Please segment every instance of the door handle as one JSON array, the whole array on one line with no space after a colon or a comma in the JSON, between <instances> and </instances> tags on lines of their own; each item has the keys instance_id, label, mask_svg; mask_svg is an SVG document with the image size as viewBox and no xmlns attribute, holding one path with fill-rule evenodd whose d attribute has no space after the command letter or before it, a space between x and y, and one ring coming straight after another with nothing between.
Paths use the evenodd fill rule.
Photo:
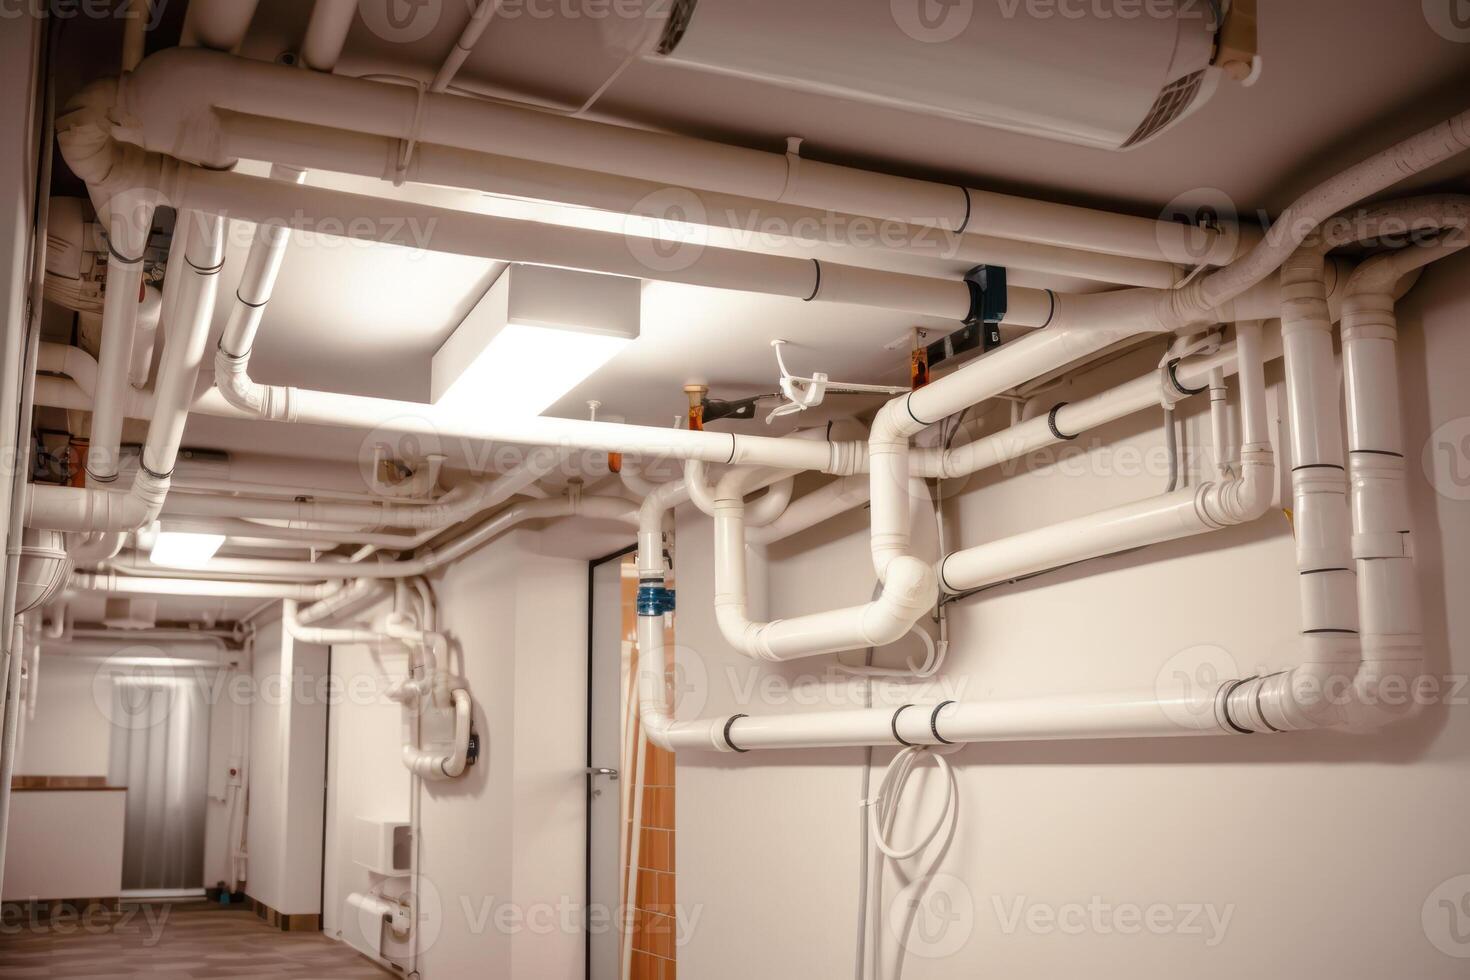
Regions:
<instances>
[{"instance_id":1,"label":"door handle","mask_svg":"<svg viewBox=\"0 0 1470 980\"><path fill-rule=\"evenodd\" d=\"M617 781L619 777L619 773L616 769L601 767L588 767L585 771L588 776L602 776L607 777L613 781Z\"/></svg>"}]
</instances>

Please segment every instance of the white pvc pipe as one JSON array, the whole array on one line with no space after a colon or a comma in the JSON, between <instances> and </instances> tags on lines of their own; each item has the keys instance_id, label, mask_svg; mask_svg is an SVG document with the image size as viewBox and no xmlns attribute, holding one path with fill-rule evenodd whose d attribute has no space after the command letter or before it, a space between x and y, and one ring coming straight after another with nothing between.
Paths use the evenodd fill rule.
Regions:
<instances>
[{"instance_id":1,"label":"white pvc pipe","mask_svg":"<svg viewBox=\"0 0 1470 980\"><path fill-rule=\"evenodd\" d=\"M1260 323L1244 322L1237 326L1236 352L1241 383L1242 439L1240 475L1117 507L951 553L939 562L940 586L949 593L961 593L1063 565L1252 521L1264 515L1271 502L1275 471L1274 454L1268 437ZM878 526L878 513L875 505L873 525Z\"/></svg>"},{"instance_id":2,"label":"white pvc pipe","mask_svg":"<svg viewBox=\"0 0 1470 980\"><path fill-rule=\"evenodd\" d=\"M124 594L261 598L266 599L294 599L314 602L335 594L342 587L336 582L302 583L261 582L131 576L105 573L73 572L69 580L69 589Z\"/></svg>"},{"instance_id":3,"label":"white pvc pipe","mask_svg":"<svg viewBox=\"0 0 1470 980\"><path fill-rule=\"evenodd\" d=\"M406 546L415 547L452 525L471 518L509 499L555 469L561 457L551 449L529 453L524 463L492 480L463 484L446 494L433 504L372 503L254 499L192 494L172 495L163 510L166 515L201 518L232 517L289 521L306 524L326 523L373 527L399 527L419 529L428 533L407 538Z\"/></svg>"},{"instance_id":4,"label":"white pvc pipe","mask_svg":"<svg viewBox=\"0 0 1470 980\"><path fill-rule=\"evenodd\" d=\"M148 148L218 168L235 163L219 150L217 109L490 153L502 153L546 164L577 168L594 159L607 173L746 197L954 231L971 227L999 237L1193 265L1201 258L1191 245L1197 230L1171 222L1137 218L1023 199L945 184L891 176L679 136L599 123L514 106L431 93L422 97L405 87L317 74L299 78L283 67L205 52L176 49L154 54L129 80L124 100L128 114L143 124L132 136ZM1229 235L1222 235L1205 260L1218 265L1233 258Z\"/></svg>"},{"instance_id":5,"label":"white pvc pipe","mask_svg":"<svg viewBox=\"0 0 1470 980\"><path fill-rule=\"evenodd\" d=\"M136 69L143 59L145 51L146 32L152 17L152 0L130 0L125 14L124 37L121 64L122 72L130 72Z\"/></svg>"},{"instance_id":6,"label":"white pvc pipe","mask_svg":"<svg viewBox=\"0 0 1470 980\"><path fill-rule=\"evenodd\" d=\"M673 220L664 207L671 198L667 184L584 169L561 167L512 157L421 143L400 170L402 142L391 138L247 115L226 114L220 121L220 135L231 156L277 160L297 167L474 190L511 197L544 200L664 222ZM1025 271L1125 285L1171 288L1182 276L1172 263L1025 242L974 233L957 236L935 234L933 229L885 221L881 235L870 234L876 223L868 219L847 219L830 211L702 191L682 215L683 222L747 234L758 228L762 237L779 234L830 256L832 246L886 251L973 265L1002 265L1012 270L1014 279L1025 280Z\"/></svg>"},{"instance_id":7,"label":"white pvc pipe","mask_svg":"<svg viewBox=\"0 0 1470 980\"><path fill-rule=\"evenodd\" d=\"M358 0L314 0L312 11L301 47L301 59L306 67L316 71L329 72L334 69L340 57L357 12Z\"/></svg>"},{"instance_id":8,"label":"white pvc pipe","mask_svg":"<svg viewBox=\"0 0 1470 980\"><path fill-rule=\"evenodd\" d=\"M188 7L182 34L181 46L199 45L222 52L233 51L243 40L248 30L259 0L192 0Z\"/></svg>"},{"instance_id":9,"label":"white pvc pipe","mask_svg":"<svg viewBox=\"0 0 1470 980\"><path fill-rule=\"evenodd\" d=\"M914 275L781 255L769 255L707 245L689 251L687 261L649 262L637 236L473 213L308 186L279 186L263 178L178 165L178 179L168 187L172 203L252 222L280 222L295 230L337 226L349 237L447 253L574 268L605 274L782 296L794 299L876 307L961 321L971 313L971 293L965 281ZM1033 315L1043 306L1041 297L1032 300Z\"/></svg>"},{"instance_id":10,"label":"white pvc pipe","mask_svg":"<svg viewBox=\"0 0 1470 980\"><path fill-rule=\"evenodd\" d=\"M884 587L877 599L863 605L768 622L753 621L748 614L743 497L748 475L736 470L722 478L714 492L715 616L724 638L739 651L750 657L777 661L858 648L887 645L901 639L935 603L934 573L924 562L907 555L895 558L888 566Z\"/></svg>"},{"instance_id":11,"label":"white pvc pipe","mask_svg":"<svg viewBox=\"0 0 1470 980\"><path fill-rule=\"evenodd\" d=\"M465 555L520 524L533 520L578 516L636 524L636 512L623 498L581 497L564 497L533 501L513 506L474 530L437 549L420 550L413 559L381 563L348 563L340 561L315 561L215 557L205 565L203 572L256 575L287 579L320 580L324 578L405 579L427 574ZM139 568L153 568L149 563L139 562Z\"/></svg>"},{"instance_id":12,"label":"white pvc pipe","mask_svg":"<svg viewBox=\"0 0 1470 980\"><path fill-rule=\"evenodd\" d=\"M194 226L185 236L188 248L177 274L182 279L179 320L171 326L159 371L157 404L144 447L141 465L128 491L115 491L104 487L116 479L116 449L105 443L101 462L111 471L110 479L99 479L103 486L85 488L32 485L27 498L27 525L74 531L122 532L136 530L157 517L167 493L202 360L213 311L219 272L223 262L222 220L215 216L181 212L178 218L182 226ZM120 404L126 383L125 373L109 382L112 371L105 367L99 370L97 406L104 405L104 387L109 384L117 389L116 401ZM117 432L120 437L122 413L116 411ZM97 477L89 455L89 473ZM126 324L114 328L115 336Z\"/></svg>"},{"instance_id":13,"label":"white pvc pipe","mask_svg":"<svg viewBox=\"0 0 1470 980\"><path fill-rule=\"evenodd\" d=\"M94 487L108 487L116 481L120 462L119 453L123 420L121 408L128 385L128 374L135 334L143 270L143 257L152 216L151 207L136 213L117 207L107 226L109 249L107 263L108 290L104 301L102 332L95 386L95 400L87 460L87 485Z\"/></svg>"},{"instance_id":14,"label":"white pvc pipe","mask_svg":"<svg viewBox=\"0 0 1470 980\"><path fill-rule=\"evenodd\" d=\"M460 68L471 53L501 5L501 0L479 0L478 6L474 9L469 21L445 61L436 74L429 87L430 92L440 93L446 92Z\"/></svg>"},{"instance_id":15,"label":"white pvc pipe","mask_svg":"<svg viewBox=\"0 0 1470 980\"><path fill-rule=\"evenodd\" d=\"M866 503L869 497L869 484L866 476L856 475L839 478L795 500L780 516L766 526L747 529L746 540L753 545L768 545L791 536Z\"/></svg>"},{"instance_id":16,"label":"white pvc pipe","mask_svg":"<svg viewBox=\"0 0 1470 980\"><path fill-rule=\"evenodd\" d=\"M1182 391L1175 388L1166 371L1155 370L1116 387L1079 401L1057 405L1054 413L1045 412L994 433L956 447L943 455L943 475L948 478L965 476L998 464L1023 457L1029 453L1062 441L1052 429L1073 437L1106 424L1161 405L1167 397L1182 395ZM1235 344L1223 344L1215 353L1180 361L1173 372L1183 390L1199 388L1218 367L1227 375L1235 374L1238 359ZM1280 330L1270 329L1263 339L1263 359L1269 362L1281 357Z\"/></svg>"},{"instance_id":17,"label":"white pvc pipe","mask_svg":"<svg viewBox=\"0 0 1470 980\"><path fill-rule=\"evenodd\" d=\"M138 311L134 341L128 376L129 383L135 390L146 388L151 373L153 357L159 332L163 305L162 293L154 287L146 286Z\"/></svg>"}]
</instances>

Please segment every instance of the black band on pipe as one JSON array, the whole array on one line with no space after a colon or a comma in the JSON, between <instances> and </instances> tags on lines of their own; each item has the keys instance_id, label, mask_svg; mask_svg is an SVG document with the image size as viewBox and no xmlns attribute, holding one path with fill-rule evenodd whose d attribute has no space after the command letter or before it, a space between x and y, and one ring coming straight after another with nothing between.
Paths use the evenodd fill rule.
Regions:
<instances>
[{"instance_id":1,"label":"black band on pipe","mask_svg":"<svg viewBox=\"0 0 1470 980\"><path fill-rule=\"evenodd\" d=\"M729 458L726 465L731 464L735 461L738 443L737 435L731 433L732 445Z\"/></svg>"},{"instance_id":2,"label":"black band on pipe","mask_svg":"<svg viewBox=\"0 0 1470 980\"><path fill-rule=\"evenodd\" d=\"M217 275L223 268L225 264L224 259L212 267L202 267L195 264L185 256L185 262L196 275L205 276Z\"/></svg>"},{"instance_id":3,"label":"black band on pipe","mask_svg":"<svg viewBox=\"0 0 1470 980\"><path fill-rule=\"evenodd\" d=\"M1335 470L1340 472L1346 470L1343 466L1335 464L1315 463L1317 464L1304 464L1293 466L1292 472L1311 469L1326 469Z\"/></svg>"},{"instance_id":4,"label":"black band on pipe","mask_svg":"<svg viewBox=\"0 0 1470 980\"><path fill-rule=\"evenodd\" d=\"M1048 327L1054 318L1056 310L1056 294L1052 289L1046 289L1050 304L1048 316L1041 328Z\"/></svg>"},{"instance_id":5,"label":"black band on pipe","mask_svg":"<svg viewBox=\"0 0 1470 980\"><path fill-rule=\"evenodd\" d=\"M270 299L269 297L259 302L255 303L245 300L237 288L236 295L236 301L243 305L252 308L263 308L269 303Z\"/></svg>"},{"instance_id":6,"label":"black band on pipe","mask_svg":"<svg viewBox=\"0 0 1470 980\"><path fill-rule=\"evenodd\" d=\"M236 361L240 361L247 360L250 356L253 348L249 348L241 354L234 354L224 349L222 345L224 339L222 336L220 340L217 344L217 351L229 360Z\"/></svg>"},{"instance_id":7,"label":"black band on pipe","mask_svg":"<svg viewBox=\"0 0 1470 980\"><path fill-rule=\"evenodd\" d=\"M1172 385L1179 394L1186 396L1190 396L1202 393L1209 390L1208 385L1197 388L1190 388L1183 385L1178 376L1177 369L1182 359L1174 358L1168 363L1167 374Z\"/></svg>"},{"instance_id":8,"label":"black band on pipe","mask_svg":"<svg viewBox=\"0 0 1470 980\"><path fill-rule=\"evenodd\" d=\"M955 234L965 234L971 219L973 206L972 196L969 188L965 186L960 186L965 198L965 215L963 221L956 230Z\"/></svg>"},{"instance_id":9,"label":"black band on pipe","mask_svg":"<svg viewBox=\"0 0 1470 980\"><path fill-rule=\"evenodd\" d=\"M939 712L949 705L956 703L952 700L942 702L933 709L930 720L931 732L938 743L949 745L954 743L946 739L940 735L937 726L937 720Z\"/></svg>"},{"instance_id":10,"label":"black band on pipe","mask_svg":"<svg viewBox=\"0 0 1470 980\"><path fill-rule=\"evenodd\" d=\"M1254 730L1242 727L1232 717L1230 711L1230 698L1239 687L1256 678L1246 678L1235 681L1222 691L1220 696L1221 712L1221 720L1232 730L1238 734L1245 735L1255 734Z\"/></svg>"},{"instance_id":11,"label":"black band on pipe","mask_svg":"<svg viewBox=\"0 0 1470 980\"><path fill-rule=\"evenodd\" d=\"M733 725L737 720L748 717L746 714L737 714L730 717L725 724L723 731L723 738L729 748L737 753L747 753L749 749L744 749L736 745L731 739L731 729Z\"/></svg>"},{"instance_id":12,"label":"black band on pipe","mask_svg":"<svg viewBox=\"0 0 1470 980\"><path fill-rule=\"evenodd\" d=\"M898 708L894 713L891 720L891 728L894 739L898 744L905 746L911 746L915 744L907 741L900 736L898 732L898 720L901 713L906 709L915 706L912 704L905 704Z\"/></svg>"},{"instance_id":13,"label":"black band on pipe","mask_svg":"<svg viewBox=\"0 0 1470 980\"><path fill-rule=\"evenodd\" d=\"M1263 724L1273 733L1282 733L1282 730L1277 728L1266 719L1261 703L1261 698L1264 687L1264 681L1286 673L1285 671L1278 671L1277 673L1268 675L1256 689L1255 700L1258 715Z\"/></svg>"},{"instance_id":14,"label":"black band on pipe","mask_svg":"<svg viewBox=\"0 0 1470 980\"><path fill-rule=\"evenodd\" d=\"M813 259L815 270L815 283L814 288L810 296L806 297L805 301L808 302L815 300L820 292L822 280L822 267L819 260Z\"/></svg>"},{"instance_id":15,"label":"black band on pipe","mask_svg":"<svg viewBox=\"0 0 1470 980\"><path fill-rule=\"evenodd\" d=\"M1059 428L1056 421L1058 412L1070 403L1065 402L1060 402L1052 408L1048 416L1048 426L1053 436L1060 441L1073 441L1078 438L1078 434L1065 434Z\"/></svg>"},{"instance_id":16,"label":"black band on pipe","mask_svg":"<svg viewBox=\"0 0 1470 980\"><path fill-rule=\"evenodd\" d=\"M129 265L141 264L144 260L144 256L139 256L134 258L125 256L118 252L111 241L110 236L103 232L103 239L106 244L110 257L116 259L119 263Z\"/></svg>"},{"instance_id":17,"label":"black band on pipe","mask_svg":"<svg viewBox=\"0 0 1470 980\"><path fill-rule=\"evenodd\" d=\"M172 470L167 473L159 473L152 470L140 460L139 465L140 469L150 476L157 480L166 481L171 479L172 474Z\"/></svg>"},{"instance_id":18,"label":"black band on pipe","mask_svg":"<svg viewBox=\"0 0 1470 980\"><path fill-rule=\"evenodd\" d=\"M904 404L905 409L913 420L922 426L927 426L931 424L919 418L912 410L911 404L912 394L905 397Z\"/></svg>"}]
</instances>

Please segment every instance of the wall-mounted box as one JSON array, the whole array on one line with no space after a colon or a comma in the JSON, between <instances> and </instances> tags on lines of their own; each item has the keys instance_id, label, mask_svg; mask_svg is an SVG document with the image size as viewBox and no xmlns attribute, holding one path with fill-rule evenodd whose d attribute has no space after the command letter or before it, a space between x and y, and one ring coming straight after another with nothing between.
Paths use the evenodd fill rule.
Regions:
<instances>
[{"instance_id":1,"label":"wall-mounted box","mask_svg":"<svg viewBox=\"0 0 1470 980\"><path fill-rule=\"evenodd\" d=\"M410 827L406 822L388 821L358 817L355 824L353 842L353 861L373 873L388 876L408 875L410 871L411 839Z\"/></svg>"}]
</instances>

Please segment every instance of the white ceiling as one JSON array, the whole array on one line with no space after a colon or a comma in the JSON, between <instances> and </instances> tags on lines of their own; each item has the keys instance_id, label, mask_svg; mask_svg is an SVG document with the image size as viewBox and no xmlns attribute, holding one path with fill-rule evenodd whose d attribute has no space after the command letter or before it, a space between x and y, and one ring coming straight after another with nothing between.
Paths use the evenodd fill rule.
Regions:
<instances>
[{"instance_id":1,"label":"white ceiling","mask_svg":"<svg viewBox=\"0 0 1470 980\"><path fill-rule=\"evenodd\" d=\"M1312 184L1397 139L1463 108L1470 81L1470 45L1448 41L1429 27L1422 4L1413 0L1259 0L1263 77L1251 90L1227 83L1209 104L1160 139L1125 154L1088 149L651 62L635 62L604 94L596 109L600 117L779 151L789 135L805 137L805 155L835 162L1153 216L1178 195L1215 188L1238 203L1243 214L1273 213ZM495 279L502 265L484 260L299 235L293 242L255 349L251 372L258 380L411 400L427 399L431 355ZM683 383L707 382L716 396L733 397L775 390L776 372L769 341L789 339L792 368L852 381L903 381L907 358L884 348L916 324L949 330L953 325L888 312L648 282L641 339L547 414L581 417L590 398L603 402L602 415L668 425L684 407ZM194 417L185 444L248 454L359 461L372 452L365 432ZM435 30L415 44L390 45L357 20L338 70L350 74L387 71L428 79L453 44L472 6L471 0L429 0L444 12ZM459 79L466 86L484 85L512 59L528 89L553 89L572 66L551 35L498 35L494 24ZM489 213L607 229L608 216L439 188L406 187L313 173L310 182ZM263 0L242 54L270 60L298 45L310 5L299 0ZM223 327L253 229L235 224L214 329ZM111 70L97 52L116 46L112 37L92 37L88 54L67 68L81 80ZM1455 160L1415 182L1464 190L1470 162ZM912 270L914 265L884 254L846 253L842 261ZM874 402L848 398L836 407L842 412L858 411ZM964 267L933 263L928 274L959 275ZM621 541L625 533L603 528L596 545ZM73 37L110 26L77 22ZM443 447L463 466L463 447ZM577 540L548 544L576 551ZM245 611L220 602L221 614ZM361 0L365 9L391 0Z\"/></svg>"},{"instance_id":2,"label":"white ceiling","mask_svg":"<svg viewBox=\"0 0 1470 980\"><path fill-rule=\"evenodd\" d=\"M650 62L635 63L610 87L597 108L607 116L777 150L787 135L803 135L809 156L1153 215L1181 192L1216 187L1241 204L1242 211L1274 210L1317 179L1460 107L1470 76L1470 46L1448 42L1430 29L1419 4L1406 0L1261 0L1263 77L1251 90L1228 83L1208 106L1157 141L1125 154L1087 149ZM409 399L427 398L429 358L499 272L493 262L300 237L291 248L256 351L253 373L260 380ZM883 347L916 323L900 314L650 282L645 289L643 338L548 414L580 416L588 398L601 400L604 413L652 424L668 423L683 406L682 383L700 380L726 396L773 390L776 376L768 341L788 338L801 369L823 370L843 380L878 381L902 377L903 359ZM442 0L439 26L416 44L389 44L357 19L339 69L347 74L383 71L428 78L468 18L469 0ZM192 444L352 459L361 451L361 433L312 431L197 418L187 433ZM264 0L243 54L270 59L298 43L307 5L291 0ZM422 188L398 193L489 212L596 226L599 218L571 209L539 209L477 195ZM525 83L552 87L565 61L552 47L515 59L519 69L546 73ZM494 70L496 23L460 76L466 86ZM386 184L313 174L313 182L393 194ZM250 231L237 227L229 263L237 276ZM1466 164L1455 162L1428 178L1463 186ZM848 261L892 264L890 258L849 254ZM958 274L959 268L930 266L935 274Z\"/></svg>"}]
</instances>

